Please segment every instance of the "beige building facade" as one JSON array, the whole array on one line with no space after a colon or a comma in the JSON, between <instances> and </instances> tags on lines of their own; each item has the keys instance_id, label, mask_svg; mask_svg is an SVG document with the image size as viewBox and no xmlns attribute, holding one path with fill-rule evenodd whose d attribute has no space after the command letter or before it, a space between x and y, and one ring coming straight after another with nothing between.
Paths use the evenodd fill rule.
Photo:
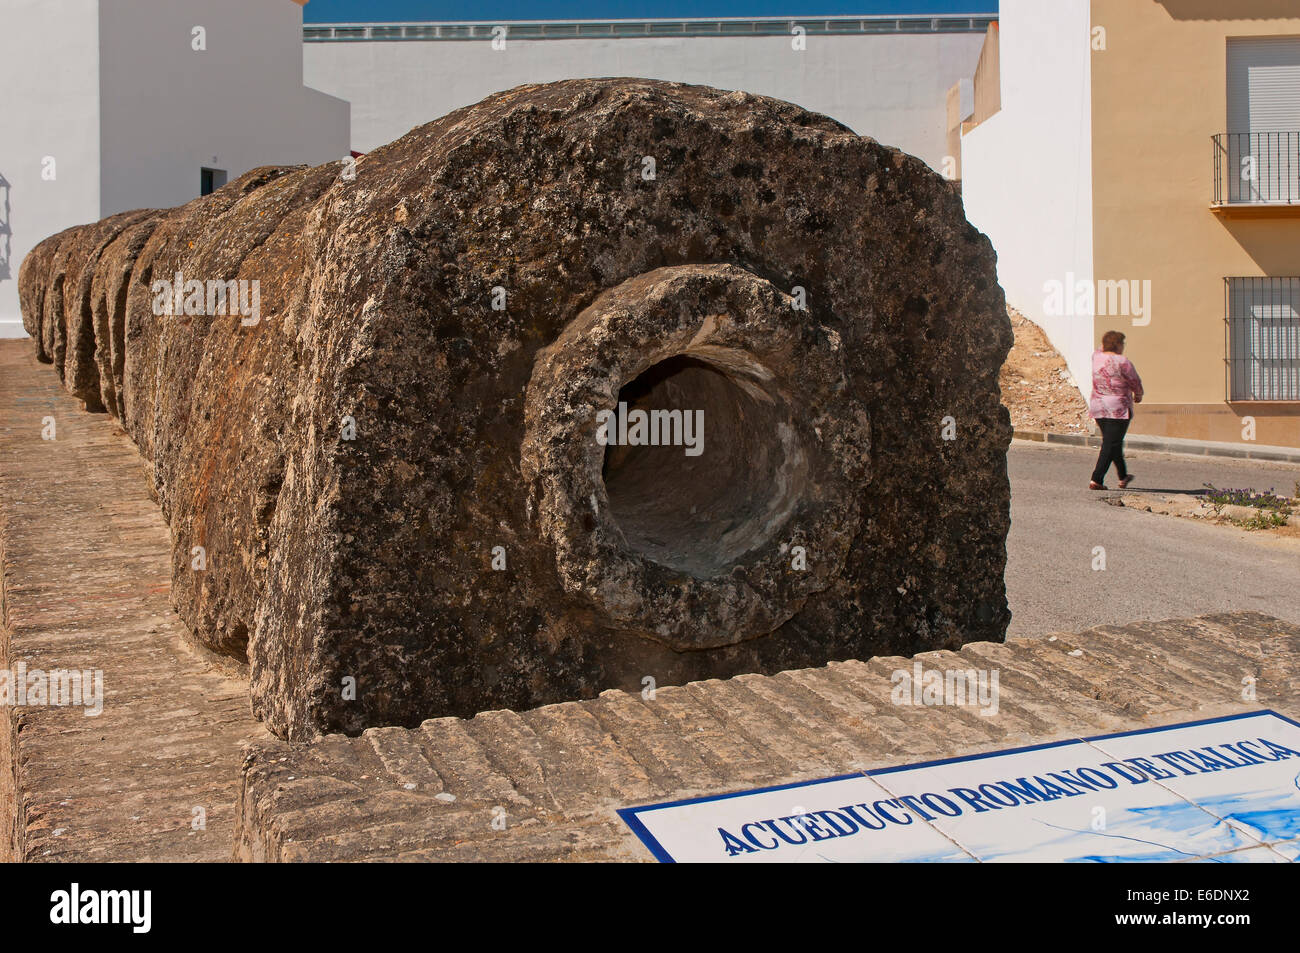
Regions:
<instances>
[{"instance_id":1,"label":"beige building facade","mask_svg":"<svg viewBox=\"0 0 1300 953\"><path fill-rule=\"evenodd\" d=\"M1000 274L1010 303L1044 326L1067 360L1085 398L1090 392L1087 357L1107 329L1121 330L1147 390L1130 432L1191 439L1300 447L1300 0L1056 0L1049 4L1004 0L999 26L1001 112L1018 109L1021 115L978 117L963 130L963 190L972 221L989 234L999 252ZM1059 202L1014 195L1016 180L1072 192ZM1045 165L1056 172L1034 179L1027 167Z\"/></svg>"}]
</instances>

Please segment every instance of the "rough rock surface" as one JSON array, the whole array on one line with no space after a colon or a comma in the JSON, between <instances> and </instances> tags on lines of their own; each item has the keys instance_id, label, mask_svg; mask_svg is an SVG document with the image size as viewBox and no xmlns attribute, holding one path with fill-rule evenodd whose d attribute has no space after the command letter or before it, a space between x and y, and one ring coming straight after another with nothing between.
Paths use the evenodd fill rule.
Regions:
<instances>
[{"instance_id":1,"label":"rough rock surface","mask_svg":"<svg viewBox=\"0 0 1300 953\"><path fill-rule=\"evenodd\" d=\"M131 211L108 217L98 222L66 232L53 255L48 268L41 321L44 346L66 388L89 410L103 410L99 397L98 368L95 356L96 343L93 331L89 294L95 267L105 243L111 241L123 229L149 213L143 211Z\"/></svg>"},{"instance_id":2,"label":"rough rock surface","mask_svg":"<svg viewBox=\"0 0 1300 953\"><path fill-rule=\"evenodd\" d=\"M21 264L19 274L19 296L24 328L34 341L36 357L44 363L52 363L52 340L45 320L47 299L50 295L53 284L52 265L64 241L89 226L74 226L46 238L28 253Z\"/></svg>"},{"instance_id":3,"label":"rough rock surface","mask_svg":"<svg viewBox=\"0 0 1300 953\"><path fill-rule=\"evenodd\" d=\"M249 171L224 187L168 212L158 223L137 255L129 283L124 318L125 353L123 383L120 395L123 426L140 449L148 465L157 466L154 440L157 418L187 411L191 393L187 382L180 390L167 392L161 406L158 400L162 377L161 360L162 337L171 324L185 324L188 315L158 315L154 310L157 295L152 284L157 280L172 281L177 273L196 281L221 280L222 275L185 274L187 259L208 244L220 245L239 237L221 233L212 227L226 210L246 195L295 170L287 167L260 167Z\"/></svg>"},{"instance_id":4,"label":"rough rock surface","mask_svg":"<svg viewBox=\"0 0 1300 953\"><path fill-rule=\"evenodd\" d=\"M158 214L157 210L136 210L107 218L100 223L101 228L92 234L96 243L85 256L77 274L75 287L65 286L66 307L65 312L67 342L64 367L64 381L69 392L80 400L88 410L103 411L98 344L94 324L95 316L94 281L99 272L99 263L105 251L123 232L142 222L152 221Z\"/></svg>"},{"instance_id":5,"label":"rough rock surface","mask_svg":"<svg viewBox=\"0 0 1300 953\"><path fill-rule=\"evenodd\" d=\"M303 273L300 240L308 205L339 176L338 163L288 174L229 207L213 225L226 240L199 245L182 266L191 273L220 280L258 281L260 301L258 323L244 326L241 315L197 316L165 322L160 340L158 387L162 393L189 392L188 406L157 408L154 425L156 489L173 534L174 596L179 611L211 649L244 659L257 595L263 591L270 526L282 477L288 408L293 402L290 370L298 360L283 311ZM192 572L192 547L200 545L213 559L208 571Z\"/></svg>"},{"instance_id":6,"label":"rough rock surface","mask_svg":"<svg viewBox=\"0 0 1300 953\"><path fill-rule=\"evenodd\" d=\"M1070 374L1064 358L1054 348L1041 328L1014 309L1008 308L1014 338L1013 345L1000 371L999 380L1004 405L1008 408L1016 435L1025 432L1067 434L1095 433L1097 429L1088 416L1088 406L1080 387ZM1090 393L1090 382L1084 382L1085 389Z\"/></svg>"},{"instance_id":7,"label":"rough rock surface","mask_svg":"<svg viewBox=\"0 0 1300 953\"><path fill-rule=\"evenodd\" d=\"M199 642L250 662L254 710L286 738L589 697L606 688L675 683L1002 639L1008 619L1002 576L1010 509L1004 454L1012 433L996 378L1012 339L989 242L965 221L958 195L921 162L788 104L746 94L641 80L594 80L521 87L441 118L362 158L354 171L261 169L179 209L62 238L23 270L26 308L99 250L87 292L91 319L100 392L145 457L173 537L176 604ZM703 453L694 459L680 446L601 447L595 414L622 403L633 409L704 411ZM180 273L189 281L259 281L262 319L248 327L232 314L155 315L153 281ZM38 345L62 369L68 344L53 320ZM193 547L203 546L205 569L193 570Z\"/></svg>"},{"instance_id":8,"label":"rough rock surface","mask_svg":"<svg viewBox=\"0 0 1300 953\"><path fill-rule=\"evenodd\" d=\"M101 403L113 417L120 419L122 411L119 396L123 387L125 356L124 326L128 285L137 257L165 212L155 211L144 216L123 230L104 247L91 279L90 300Z\"/></svg>"}]
</instances>

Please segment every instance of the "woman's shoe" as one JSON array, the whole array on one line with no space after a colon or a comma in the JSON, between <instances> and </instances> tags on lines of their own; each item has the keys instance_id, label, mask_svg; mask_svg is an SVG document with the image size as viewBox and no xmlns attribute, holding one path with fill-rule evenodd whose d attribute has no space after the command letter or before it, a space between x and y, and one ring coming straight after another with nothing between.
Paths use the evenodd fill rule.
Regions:
<instances>
[{"instance_id":1,"label":"woman's shoe","mask_svg":"<svg viewBox=\"0 0 1300 953\"><path fill-rule=\"evenodd\" d=\"M1100 484L1094 481L1090 481L1089 485L1089 489L1094 491L1105 490L1106 488L1104 484Z\"/></svg>"},{"instance_id":2,"label":"woman's shoe","mask_svg":"<svg viewBox=\"0 0 1300 953\"><path fill-rule=\"evenodd\" d=\"M1118 485L1120 489L1125 489L1132 483L1135 478L1133 474L1130 473L1129 475L1119 481Z\"/></svg>"}]
</instances>

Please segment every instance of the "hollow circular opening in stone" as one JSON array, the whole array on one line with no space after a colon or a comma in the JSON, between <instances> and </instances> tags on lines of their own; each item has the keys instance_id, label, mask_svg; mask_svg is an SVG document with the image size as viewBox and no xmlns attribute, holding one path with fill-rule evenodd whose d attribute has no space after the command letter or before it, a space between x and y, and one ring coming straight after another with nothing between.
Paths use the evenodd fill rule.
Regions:
<instances>
[{"instance_id":1,"label":"hollow circular opening in stone","mask_svg":"<svg viewBox=\"0 0 1300 953\"><path fill-rule=\"evenodd\" d=\"M771 537L792 511L805 487L807 466L786 402L760 383L766 372L746 355L728 357L724 365L683 354L653 365L622 388L612 417L608 418L603 476L612 514L632 549L656 562L701 578L711 578Z\"/></svg>"}]
</instances>

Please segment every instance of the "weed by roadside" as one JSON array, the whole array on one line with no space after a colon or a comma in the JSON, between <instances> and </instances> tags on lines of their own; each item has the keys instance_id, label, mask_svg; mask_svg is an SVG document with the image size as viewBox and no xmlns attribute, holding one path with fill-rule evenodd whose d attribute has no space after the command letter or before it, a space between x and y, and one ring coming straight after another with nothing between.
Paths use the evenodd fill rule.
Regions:
<instances>
[{"instance_id":1,"label":"weed by roadside","mask_svg":"<svg viewBox=\"0 0 1300 953\"><path fill-rule=\"evenodd\" d=\"M1247 506L1289 514L1293 501L1285 497L1277 496L1271 487L1267 492L1257 493L1250 488L1217 488L1206 482L1206 498L1217 510L1227 505ZM1300 483L1296 487L1300 491Z\"/></svg>"},{"instance_id":2,"label":"weed by roadside","mask_svg":"<svg viewBox=\"0 0 1300 953\"><path fill-rule=\"evenodd\" d=\"M1204 496L1217 514L1228 519L1236 526L1249 530L1265 530L1287 526L1295 501L1291 499L1277 495L1272 488L1265 492L1256 493L1252 488L1217 488L1207 482ZM1243 514L1242 508L1247 508L1250 512Z\"/></svg>"},{"instance_id":3,"label":"weed by roadside","mask_svg":"<svg viewBox=\"0 0 1300 953\"><path fill-rule=\"evenodd\" d=\"M1248 530L1263 530L1283 527L1288 525L1288 514L1274 510L1261 510L1258 514L1245 519L1233 520L1234 524Z\"/></svg>"}]
</instances>

